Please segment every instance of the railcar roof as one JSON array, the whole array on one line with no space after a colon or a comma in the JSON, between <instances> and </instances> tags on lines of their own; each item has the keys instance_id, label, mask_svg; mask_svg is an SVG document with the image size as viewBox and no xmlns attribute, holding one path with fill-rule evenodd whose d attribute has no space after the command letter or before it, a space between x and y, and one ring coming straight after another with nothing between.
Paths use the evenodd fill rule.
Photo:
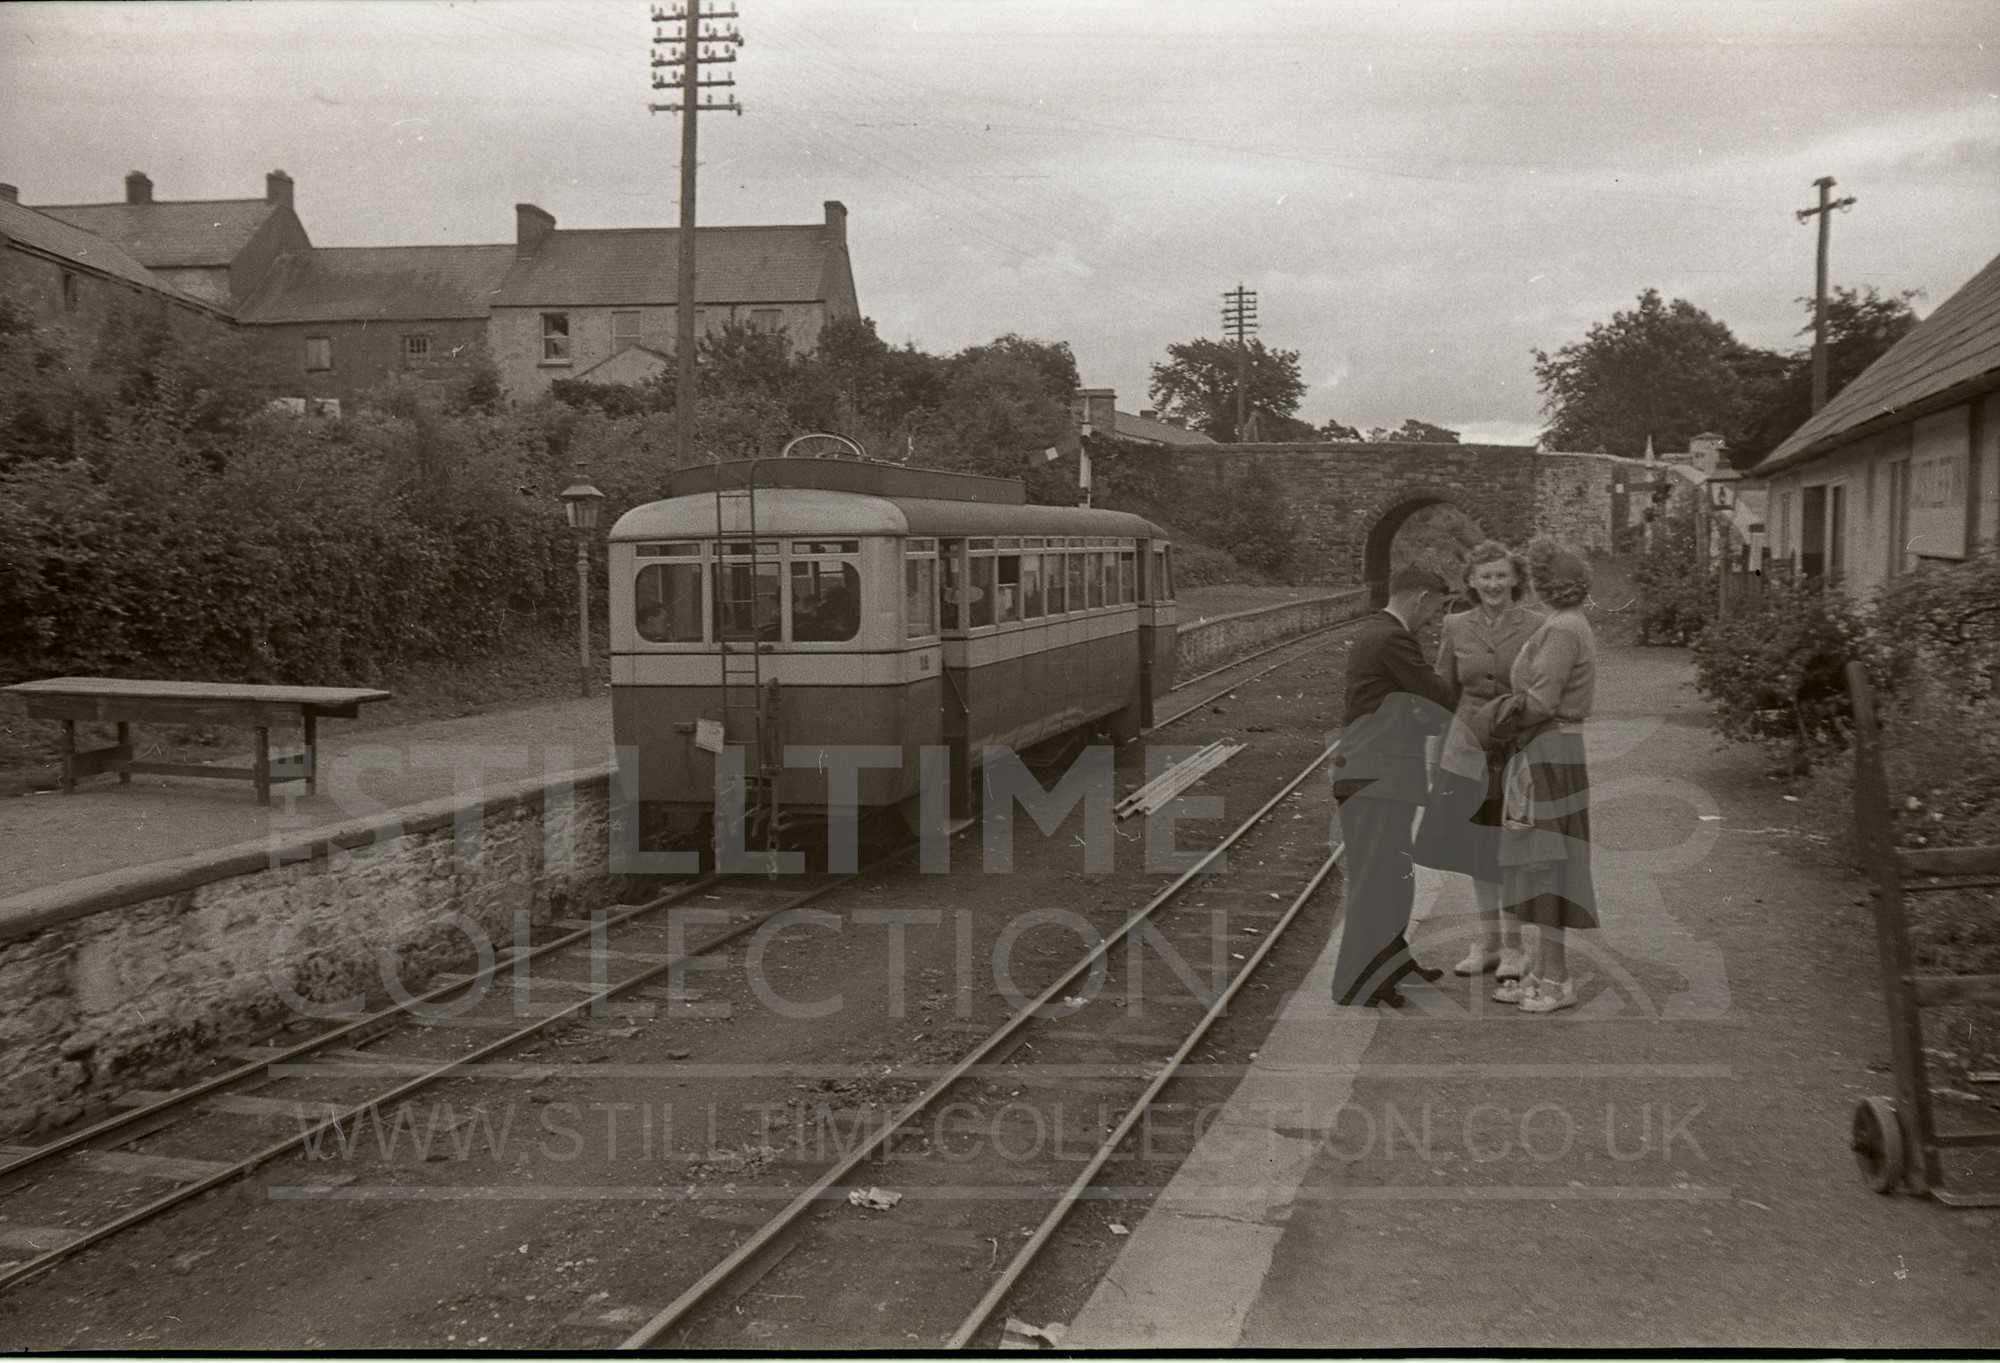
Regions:
<instances>
[{"instance_id":1,"label":"railcar roof","mask_svg":"<svg viewBox=\"0 0 2000 1363\"><path fill-rule=\"evenodd\" d=\"M766 488L755 493L756 529L759 536L964 536L1033 535L1157 537L1161 534L1148 520L1132 514L1092 508L1005 505L924 498L891 498L805 488ZM629 510L612 527L609 538L614 542L714 537L717 526L717 498L712 494L697 494L648 503ZM724 534L750 534L749 507L745 498L722 498Z\"/></svg>"}]
</instances>

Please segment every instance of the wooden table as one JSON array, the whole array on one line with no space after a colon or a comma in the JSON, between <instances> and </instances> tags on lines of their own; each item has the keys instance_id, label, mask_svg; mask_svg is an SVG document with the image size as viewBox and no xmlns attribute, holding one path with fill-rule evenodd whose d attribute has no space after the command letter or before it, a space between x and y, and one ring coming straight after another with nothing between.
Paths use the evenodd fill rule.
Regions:
<instances>
[{"instance_id":1,"label":"wooden table","mask_svg":"<svg viewBox=\"0 0 2000 1363\"><path fill-rule=\"evenodd\" d=\"M316 725L319 718L356 718L360 705L392 698L387 691L355 688L224 684L87 677L64 677L22 683L4 688L23 697L29 717L63 721L64 733L62 789L71 793L83 777L114 771L127 783L133 773L253 780L260 803L268 805L273 783L303 779L309 795L316 791ZM228 725L255 728L255 765L245 768L135 760L129 730L133 722ZM114 746L79 752L75 728L80 721L116 724L118 740ZM269 735L271 727L302 727L304 751L272 757Z\"/></svg>"}]
</instances>

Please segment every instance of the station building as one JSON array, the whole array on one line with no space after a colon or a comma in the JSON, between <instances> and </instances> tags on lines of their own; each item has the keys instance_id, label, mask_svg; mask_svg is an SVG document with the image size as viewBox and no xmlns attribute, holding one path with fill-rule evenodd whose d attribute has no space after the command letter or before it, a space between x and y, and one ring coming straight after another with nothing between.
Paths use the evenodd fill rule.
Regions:
<instances>
[{"instance_id":1,"label":"station building","mask_svg":"<svg viewBox=\"0 0 2000 1363\"><path fill-rule=\"evenodd\" d=\"M1930 562L1957 562L2000 543L2000 257L1995 258L1768 455L1749 475L1766 484L1766 515L1771 555L1805 577L1824 579L1857 596L1866 596Z\"/></svg>"}]
</instances>

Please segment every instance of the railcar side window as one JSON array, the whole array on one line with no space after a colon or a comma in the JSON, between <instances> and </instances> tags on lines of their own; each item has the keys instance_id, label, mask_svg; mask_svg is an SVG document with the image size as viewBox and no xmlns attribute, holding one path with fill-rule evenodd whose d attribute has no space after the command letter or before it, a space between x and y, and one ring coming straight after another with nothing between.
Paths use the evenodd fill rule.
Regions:
<instances>
[{"instance_id":1,"label":"railcar side window","mask_svg":"<svg viewBox=\"0 0 2000 1363\"><path fill-rule=\"evenodd\" d=\"M968 609L968 624L973 629L994 624L995 560L991 554L973 557L970 561L970 581Z\"/></svg>"},{"instance_id":2,"label":"railcar side window","mask_svg":"<svg viewBox=\"0 0 2000 1363\"><path fill-rule=\"evenodd\" d=\"M1102 557L1098 552L1093 551L1077 556L1083 561L1087 596L1086 604L1088 608L1099 608L1104 605Z\"/></svg>"},{"instance_id":3,"label":"railcar side window","mask_svg":"<svg viewBox=\"0 0 2000 1363\"><path fill-rule=\"evenodd\" d=\"M701 642L703 637L701 594L702 567L699 563L651 564L639 570L634 583L634 607L637 632L642 639L656 643Z\"/></svg>"},{"instance_id":4,"label":"railcar side window","mask_svg":"<svg viewBox=\"0 0 2000 1363\"><path fill-rule=\"evenodd\" d=\"M912 639L931 637L938 633L938 617L936 540L911 538L905 545L904 581L906 637Z\"/></svg>"},{"instance_id":5,"label":"railcar side window","mask_svg":"<svg viewBox=\"0 0 2000 1363\"><path fill-rule=\"evenodd\" d=\"M1067 556L1066 574L1067 584L1067 603L1069 611L1080 611L1087 608L1087 596L1085 586L1085 565L1088 555L1072 551Z\"/></svg>"},{"instance_id":6,"label":"railcar side window","mask_svg":"<svg viewBox=\"0 0 2000 1363\"><path fill-rule=\"evenodd\" d=\"M842 642L856 637L860 621L860 579L854 564L840 559L794 559L791 564L791 639L795 642Z\"/></svg>"},{"instance_id":7,"label":"railcar side window","mask_svg":"<svg viewBox=\"0 0 2000 1363\"><path fill-rule=\"evenodd\" d=\"M947 631L957 631L963 628L961 602L964 594L963 573L964 558L959 543L952 541L944 541L940 558L942 628Z\"/></svg>"},{"instance_id":8,"label":"railcar side window","mask_svg":"<svg viewBox=\"0 0 2000 1363\"><path fill-rule=\"evenodd\" d=\"M1119 600L1121 604L1131 604L1137 600L1136 563L1135 551L1123 550L1118 555L1119 589Z\"/></svg>"},{"instance_id":9,"label":"railcar side window","mask_svg":"<svg viewBox=\"0 0 2000 1363\"><path fill-rule=\"evenodd\" d=\"M1017 554L1004 554L996 557L997 575L996 600L996 623L1014 622L1021 618L1021 557Z\"/></svg>"},{"instance_id":10,"label":"railcar side window","mask_svg":"<svg viewBox=\"0 0 2000 1363\"><path fill-rule=\"evenodd\" d=\"M1044 607L1041 580L1041 556L1033 553L1022 556L1020 566L1022 619L1038 619L1044 614Z\"/></svg>"},{"instance_id":11,"label":"railcar side window","mask_svg":"<svg viewBox=\"0 0 2000 1363\"><path fill-rule=\"evenodd\" d=\"M1066 611L1064 582L1063 555L1059 553L1051 553L1043 556L1044 579L1046 586L1046 599L1047 613L1051 616L1060 615Z\"/></svg>"},{"instance_id":12,"label":"railcar side window","mask_svg":"<svg viewBox=\"0 0 2000 1363\"><path fill-rule=\"evenodd\" d=\"M715 584L715 615L719 637L723 640L773 642L779 641L781 630L779 563L775 562L725 562L719 564Z\"/></svg>"},{"instance_id":13,"label":"railcar side window","mask_svg":"<svg viewBox=\"0 0 2000 1363\"><path fill-rule=\"evenodd\" d=\"M1163 548L1163 569L1162 580L1165 599L1173 599L1175 595L1173 573L1173 558L1170 545Z\"/></svg>"}]
</instances>

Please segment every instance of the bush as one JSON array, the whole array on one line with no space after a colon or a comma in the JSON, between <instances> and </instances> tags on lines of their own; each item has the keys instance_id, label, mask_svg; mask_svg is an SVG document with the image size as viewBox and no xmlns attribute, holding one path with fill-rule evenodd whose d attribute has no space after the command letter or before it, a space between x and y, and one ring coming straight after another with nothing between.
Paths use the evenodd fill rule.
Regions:
<instances>
[{"instance_id":1,"label":"bush","mask_svg":"<svg viewBox=\"0 0 2000 1363\"><path fill-rule=\"evenodd\" d=\"M1838 591L1826 591L1816 580L1798 583L1771 582L1758 608L1711 625L1696 636L1693 647L1698 689L1714 703L1714 724L1725 737L1762 744L1794 771L1802 772L1845 746L1852 721L1843 671L1849 658L1861 657L1885 686L1892 686L1899 673L1892 653L1883 652L1881 640L1869 632L1867 614Z\"/></svg>"},{"instance_id":2,"label":"bush","mask_svg":"<svg viewBox=\"0 0 2000 1363\"><path fill-rule=\"evenodd\" d=\"M1716 581L1712 572L1699 560L1695 521L1692 511L1676 510L1654 521L1652 538L1631 572L1638 599L1637 634L1640 645L1684 645L1696 638L1715 617Z\"/></svg>"}]
</instances>

